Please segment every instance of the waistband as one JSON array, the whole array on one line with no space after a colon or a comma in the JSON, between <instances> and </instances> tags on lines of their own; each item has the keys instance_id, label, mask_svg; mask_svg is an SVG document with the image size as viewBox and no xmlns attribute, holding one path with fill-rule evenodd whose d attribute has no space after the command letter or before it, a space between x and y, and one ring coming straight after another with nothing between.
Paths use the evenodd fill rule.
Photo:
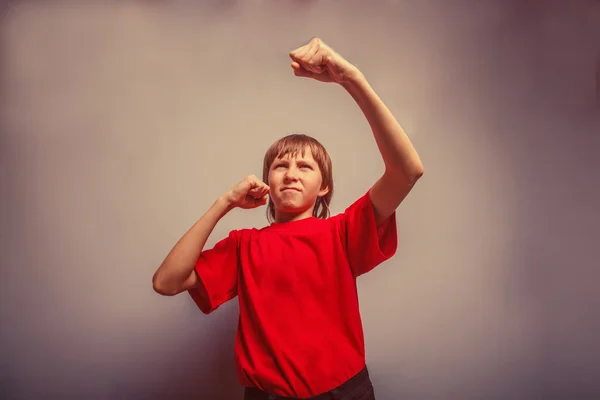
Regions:
<instances>
[{"instance_id":1,"label":"waistband","mask_svg":"<svg viewBox=\"0 0 600 400\"><path fill-rule=\"evenodd\" d=\"M245 387L246 398L260 400L326 400L339 399L344 394L352 392L360 392L363 388L365 392L370 388L371 384L366 365L361 371L351 378L337 387L326 392L309 398L299 398L276 395L265 392L256 387Z\"/></svg>"}]
</instances>

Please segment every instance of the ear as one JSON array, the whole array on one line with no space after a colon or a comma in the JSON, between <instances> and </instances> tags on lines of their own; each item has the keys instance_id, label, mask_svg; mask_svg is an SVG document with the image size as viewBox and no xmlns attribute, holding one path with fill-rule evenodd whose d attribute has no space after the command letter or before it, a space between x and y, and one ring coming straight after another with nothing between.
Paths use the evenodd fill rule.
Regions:
<instances>
[{"instance_id":1,"label":"ear","mask_svg":"<svg viewBox=\"0 0 600 400\"><path fill-rule=\"evenodd\" d=\"M326 195L329 191L329 189L330 188L326 187L325 188L320 190L318 196L318 197L322 197Z\"/></svg>"}]
</instances>

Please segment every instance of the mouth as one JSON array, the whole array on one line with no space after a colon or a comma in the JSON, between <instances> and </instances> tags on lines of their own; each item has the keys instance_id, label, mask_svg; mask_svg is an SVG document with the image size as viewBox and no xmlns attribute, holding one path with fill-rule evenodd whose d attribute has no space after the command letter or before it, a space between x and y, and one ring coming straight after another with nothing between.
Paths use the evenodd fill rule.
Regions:
<instances>
[{"instance_id":1,"label":"mouth","mask_svg":"<svg viewBox=\"0 0 600 400\"><path fill-rule=\"evenodd\" d=\"M295 188L285 188L281 190L282 192L287 191L296 191L300 192L300 190Z\"/></svg>"}]
</instances>

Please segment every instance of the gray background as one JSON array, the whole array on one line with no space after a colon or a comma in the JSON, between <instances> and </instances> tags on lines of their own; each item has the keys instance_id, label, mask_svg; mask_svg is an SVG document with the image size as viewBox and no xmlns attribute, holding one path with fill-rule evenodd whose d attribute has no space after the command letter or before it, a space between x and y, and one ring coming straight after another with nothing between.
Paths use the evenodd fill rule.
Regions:
<instances>
[{"instance_id":1,"label":"gray background","mask_svg":"<svg viewBox=\"0 0 600 400\"><path fill-rule=\"evenodd\" d=\"M234 376L233 351L238 305L232 300L209 316L202 315L187 294L164 298L152 291L151 276L173 245L222 193L250 173L260 176L264 152L273 141L291 132L305 132L322 141L333 159L336 190L331 208L335 215L367 191L383 171L383 163L366 120L350 96L340 87L294 77L287 53L317 35L359 67L408 132L425 164L425 175L398 210L399 247L396 256L358 280L368 360L378 399L589 399L600 396L599 295L600 200L599 175L599 71L600 5L598 1L250 1L209 1L128 1L95 3L3 2L1 25L1 146L0 398L13 399L59 398L104 399L242 399L242 390ZM232 229L267 225L264 210L234 210L219 223L206 245L211 247Z\"/></svg>"}]
</instances>

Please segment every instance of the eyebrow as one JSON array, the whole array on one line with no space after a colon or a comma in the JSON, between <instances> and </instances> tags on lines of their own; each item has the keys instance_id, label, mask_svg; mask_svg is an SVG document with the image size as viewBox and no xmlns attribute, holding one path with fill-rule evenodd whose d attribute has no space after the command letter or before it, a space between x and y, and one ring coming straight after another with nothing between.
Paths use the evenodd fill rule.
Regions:
<instances>
[{"instance_id":1,"label":"eyebrow","mask_svg":"<svg viewBox=\"0 0 600 400\"><path fill-rule=\"evenodd\" d=\"M303 163L311 165L314 165L315 163L311 161L303 159L299 159L298 161L297 159L297 163ZM289 163L289 160L287 159L277 159L273 162L276 163Z\"/></svg>"}]
</instances>

